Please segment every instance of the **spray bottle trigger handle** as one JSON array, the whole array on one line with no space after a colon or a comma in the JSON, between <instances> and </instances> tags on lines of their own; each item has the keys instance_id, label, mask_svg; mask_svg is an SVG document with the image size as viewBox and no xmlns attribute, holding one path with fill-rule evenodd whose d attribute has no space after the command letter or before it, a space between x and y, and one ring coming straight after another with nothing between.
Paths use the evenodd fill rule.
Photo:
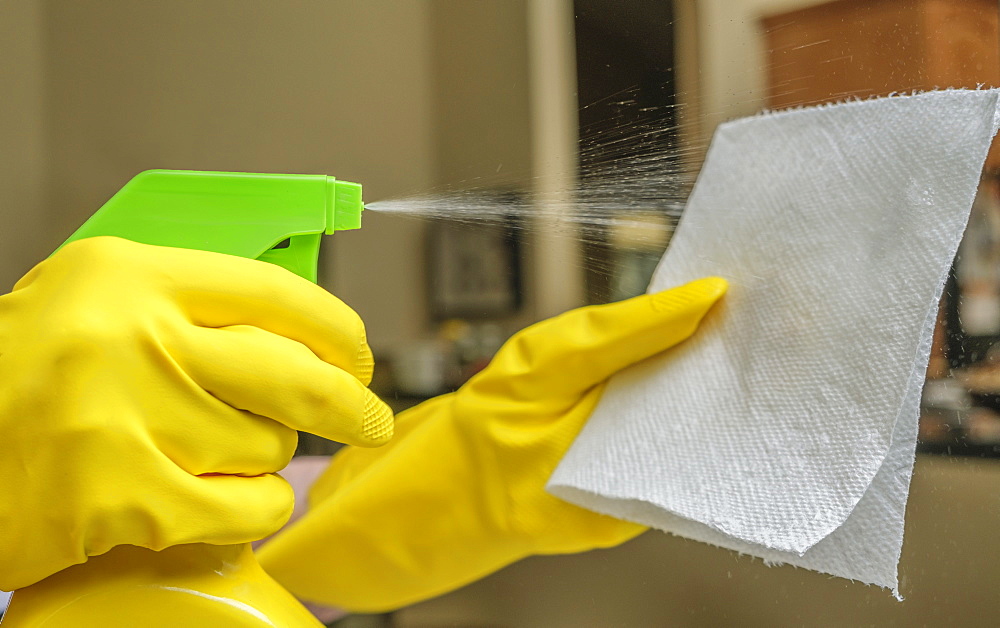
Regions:
<instances>
[{"instance_id":1,"label":"spray bottle trigger handle","mask_svg":"<svg viewBox=\"0 0 1000 628\"><path fill-rule=\"evenodd\" d=\"M306 233L308 234L292 235L281 240L260 255L255 259L280 266L314 283L317 283L317 273L320 245L322 237L322 233Z\"/></svg>"}]
</instances>

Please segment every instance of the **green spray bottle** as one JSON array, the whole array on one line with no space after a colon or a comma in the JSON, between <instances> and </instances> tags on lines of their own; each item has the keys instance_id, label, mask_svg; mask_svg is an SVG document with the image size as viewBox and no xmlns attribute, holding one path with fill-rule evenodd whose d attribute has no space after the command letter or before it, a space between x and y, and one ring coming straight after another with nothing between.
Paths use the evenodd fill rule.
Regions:
<instances>
[{"instance_id":1,"label":"green spray bottle","mask_svg":"<svg viewBox=\"0 0 1000 628\"><path fill-rule=\"evenodd\" d=\"M274 263L315 283L321 237L334 231L360 228L362 209L361 186L322 175L301 175L152 170L136 175L65 242L98 236L115 236L147 244L212 251ZM249 545L219 546L195 544L170 547L159 552L132 546L120 546L14 593L2 628L102 628L115 625L139 625L150 627L217 625L238 628L320 626L314 616L259 567Z\"/></svg>"},{"instance_id":2,"label":"green spray bottle","mask_svg":"<svg viewBox=\"0 0 1000 628\"><path fill-rule=\"evenodd\" d=\"M156 170L139 173L107 202L63 244L94 236L115 236L146 244L219 252L274 263L315 283L321 237L338 231L361 228L361 185L322 175L302 175Z\"/></svg>"}]
</instances>

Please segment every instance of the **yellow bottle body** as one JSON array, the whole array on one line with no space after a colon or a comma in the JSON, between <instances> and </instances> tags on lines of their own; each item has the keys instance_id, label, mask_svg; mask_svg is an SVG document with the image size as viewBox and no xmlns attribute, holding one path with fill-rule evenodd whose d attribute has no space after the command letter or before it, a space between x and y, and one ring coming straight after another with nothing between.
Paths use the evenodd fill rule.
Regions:
<instances>
[{"instance_id":1,"label":"yellow bottle body","mask_svg":"<svg viewBox=\"0 0 1000 628\"><path fill-rule=\"evenodd\" d=\"M115 626L143 626L147 628L163 628L181 626L225 626L229 628L316 628L323 625L290 594L260 568L248 544L223 546L192 544L174 546L159 552L132 546L119 546L106 553L64 570L15 593L2 628L107 628Z\"/></svg>"}]
</instances>

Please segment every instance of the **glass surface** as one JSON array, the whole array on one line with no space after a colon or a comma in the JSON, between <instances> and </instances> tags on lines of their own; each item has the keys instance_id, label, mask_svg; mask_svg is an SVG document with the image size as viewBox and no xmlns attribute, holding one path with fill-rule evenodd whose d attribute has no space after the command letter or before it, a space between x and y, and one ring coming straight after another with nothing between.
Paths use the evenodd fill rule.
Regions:
<instances>
[{"instance_id":1,"label":"glass surface","mask_svg":"<svg viewBox=\"0 0 1000 628\"><path fill-rule=\"evenodd\" d=\"M19 0L0 4L0 41L6 90L0 100L6 134L0 172L6 201L0 209L1 279L11 285L137 172L153 167L326 174L364 183L367 201L417 199L395 210L365 211L365 228L325 240L320 280L364 318L378 364L373 387L400 411L441 390L450 390L483 367L504 339L543 316L545 273L542 269L529 196L544 174L579 179L582 207L568 233L581 247L561 281L582 278L586 303L615 301L641 292L673 231L718 123L766 110L946 87L1000 86L1000 8L995 0L355 0L284 3L180 0L173 2ZM446 595L384 615L342 619L342 626L545 628L607 626L993 626L1000 615L1000 457L1000 150L988 158L968 231L942 304L925 392L900 571L903 602L878 589L804 570L778 566L677 537L651 532L621 546L574 555L532 557ZM502 217L516 217L516 238L458 241L460 253L487 247L493 260L477 311L437 311L428 266L434 226L451 221L475 230L498 204L482 198L503 198ZM574 40L573 68L558 76L533 73L553 52L538 45L564 37ZM555 165L539 157L541 141L560 124L579 136ZM536 97L549 88L572 102L560 117L535 117ZM567 23L538 23L536 8L557 5L567 10ZM339 445L303 437L299 454L329 454ZM442 523L431 513L413 524L414 539ZM392 379L392 362L412 370L409 386ZM465 305L468 295L448 293L447 303Z\"/></svg>"},{"instance_id":2,"label":"glass surface","mask_svg":"<svg viewBox=\"0 0 1000 628\"><path fill-rule=\"evenodd\" d=\"M1000 438L993 381L1000 390L1000 351L994 349L1000 329L996 170L1000 155L995 149L988 160L972 217L939 318L921 422L921 449L914 472L900 572L904 602L894 601L888 592L798 569L765 566L760 560L653 532L619 548L577 556L532 558L455 594L396 614L402 626L420 626L422 620L463 625L544 626L829 626L994 625L1000 609L995 590L1000 574L1000 547L995 530L1000 521L1000 464L994 458ZM1000 86L999 9L996 1L844 0L829 2L785 0L703 0L674 2L579 0L575 1L582 178L615 175L599 167L602 154L593 147L612 136L632 149L675 150L677 188L689 191L714 128L723 121L761 111L938 88ZM588 298L592 302L615 300L640 292L679 215L674 206L684 195L675 190L641 208L666 220L646 228L646 238L620 240L612 227L600 226L585 236ZM629 158L628 150L617 150L611 158Z\"/></svg>"}]
</instances>

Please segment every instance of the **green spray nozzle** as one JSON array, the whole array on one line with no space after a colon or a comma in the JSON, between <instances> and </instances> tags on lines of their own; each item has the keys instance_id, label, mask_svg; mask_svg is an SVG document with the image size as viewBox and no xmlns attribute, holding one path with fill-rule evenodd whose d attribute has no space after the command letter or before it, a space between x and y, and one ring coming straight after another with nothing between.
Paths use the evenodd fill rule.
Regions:
<instances>
[{"instance_id":1,"label":"green spray nozzle","mask_svg":"<svg viewBox=\"0 0 1000 628\"><path fill-rule=\"evenodd\" d=\"M321 236L335 231L361 228L361 185L322 175L304 175L158 170L149 170L136 175L107 202L64 243L95 236L115 236L147 244L219 252L274 263L315 283Z\"/></svg>"}]
</instances>

